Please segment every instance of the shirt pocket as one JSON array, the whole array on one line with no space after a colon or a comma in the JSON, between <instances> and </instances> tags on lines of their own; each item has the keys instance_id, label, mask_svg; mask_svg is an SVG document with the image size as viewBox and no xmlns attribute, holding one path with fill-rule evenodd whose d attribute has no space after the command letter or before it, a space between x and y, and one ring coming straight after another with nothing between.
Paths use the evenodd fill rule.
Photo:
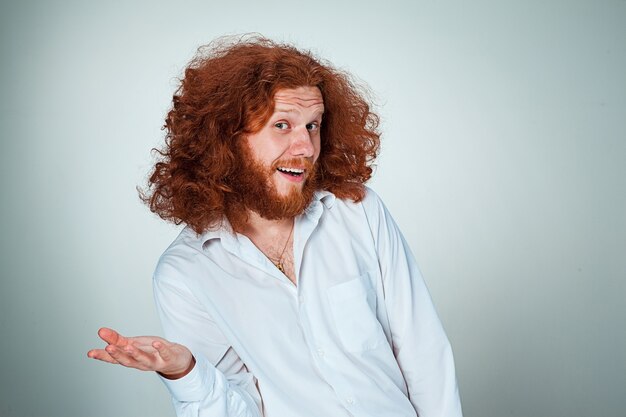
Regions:
<instances>
[{"instance_id":1,"label":"shirt pocket","mask_svg":"<svg viewBox=\"0 0 626 417\"><path fill-rule=\"evenodd\" d=\"M386 340L382 327L376 316L376 295L367 273L356 278L328 288L327 295L331 311L340 341L347 351L358 352L373 349Z\"/></svg>"}]
</instances>

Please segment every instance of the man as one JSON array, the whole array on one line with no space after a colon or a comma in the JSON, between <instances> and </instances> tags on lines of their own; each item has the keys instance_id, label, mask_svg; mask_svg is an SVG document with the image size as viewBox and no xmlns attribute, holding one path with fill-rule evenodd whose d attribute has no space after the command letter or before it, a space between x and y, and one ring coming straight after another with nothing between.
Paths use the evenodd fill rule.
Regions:
<instances>
[{"instance_id":1,"label":"man","mask_svg":"<svg viewBox=\"0 0 626 417\"><path fill-rule=\"evenodd\" d=\"M451 350L424 283L404 239L379 198L363 185L371 176L371 167L379 148L378 118L347 75L319 62L307 53L259 37L215 44L192 61L173 100L173 107L166 118L167 142L150 180L152 188L144 197L153 211L168 220L188 225L161 257L154 276L155 298L167 340L156 337L124 337L105 327L98 332L108 346L88 352L89 357L138 369L158 371L171 393L178 416L417 416L461 416L461 411Z\"/></svg>"}]
</instances>

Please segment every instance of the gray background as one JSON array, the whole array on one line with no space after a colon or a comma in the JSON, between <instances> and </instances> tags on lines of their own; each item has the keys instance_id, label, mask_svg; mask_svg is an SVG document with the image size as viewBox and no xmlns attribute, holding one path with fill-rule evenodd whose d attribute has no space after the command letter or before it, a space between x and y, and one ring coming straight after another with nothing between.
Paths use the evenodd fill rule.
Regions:
<instances>
[{"instance_id":1,"label":"gray background","mask_svg":"<svg viewBox=\"0 0 626 417\"><path fill-rule=\"evenodd\" d=\"M149 149L162 143L161 127L178 77L198 46L227 33L257 32L308 48L366 82L374 92L383 123L383 149L372 186L383 197L404 232L420 264L454 348L466 417L537 416L625 416L626 405L626 2L622 1L388 1L367 3L355 1L284 2L136 1L45 1L3 2L0 10L1 80L1 173L0 416L173 416L167 392L155 376L87 360L86 350L100 345L95 331L105 324L128 334L161 334L152 302L151 273L158 257L179 230L162 222L139 202L134 187L143 182L152 162Z\"/></svg>"}]
</instances>

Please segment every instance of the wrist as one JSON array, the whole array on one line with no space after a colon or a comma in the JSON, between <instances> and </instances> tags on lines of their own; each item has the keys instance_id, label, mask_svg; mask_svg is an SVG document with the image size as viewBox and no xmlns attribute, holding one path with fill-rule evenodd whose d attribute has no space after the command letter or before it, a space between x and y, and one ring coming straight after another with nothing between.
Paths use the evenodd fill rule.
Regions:
<instances>
[{"instance_id":1,"label":"wrist","mask_svg":"<svg viewBox=\"0 0 626 417\"><path fill-rule=\"evenodd\" d=\"M196 363L195 357L192 355L190 362L188 366L184 371L177 373L172 374L159 372L157 371L158 374L164 378L170 380L174 380L179 379L189 374L194 367Z\"/></svg>"}]
</instances>

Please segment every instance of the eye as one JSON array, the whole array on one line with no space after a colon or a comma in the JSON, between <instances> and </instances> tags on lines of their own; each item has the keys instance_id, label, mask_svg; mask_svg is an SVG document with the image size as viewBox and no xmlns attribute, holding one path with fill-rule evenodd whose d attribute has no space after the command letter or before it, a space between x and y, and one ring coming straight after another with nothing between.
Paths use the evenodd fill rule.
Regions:
<instances>
[{"instance_id":1,"label":"eye","mask_svg":"<svg viewBox=\"0 0 626 417\"><path fill-rule=\"evenodd\" d=\"M320 124L317 122L312 122L306 125L307 130L311 131L315 131L319 129Z\"/></svg>"},{"instance_id":2,"label":"eye","mask_svg":"<svg viewBox=\"0 0 626 417\"><path fill-rule=\"evenodd\" d=\"M278 128L279 130L283 130L288 129L289 126L287 122L276 122L274 125L274 127Z\"/></svg>"}]
</instances>

